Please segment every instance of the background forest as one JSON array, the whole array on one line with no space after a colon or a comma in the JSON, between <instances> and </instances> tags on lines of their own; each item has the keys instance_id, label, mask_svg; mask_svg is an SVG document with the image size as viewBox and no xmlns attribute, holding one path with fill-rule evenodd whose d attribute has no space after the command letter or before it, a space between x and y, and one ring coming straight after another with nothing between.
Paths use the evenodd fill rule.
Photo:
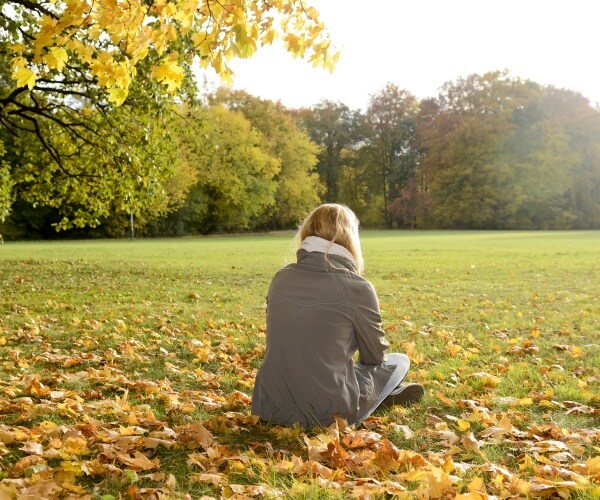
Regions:
<instances>
[{"instance_id":1,"label":"background forest","mask_svg":"<svg viewBox=\"0 0 600 500\"><path fill-rule=\"evenodd\" d=\"M281 104L223 88L200 99L191 93L169 107L155 106L132 89L124 105L101 112L86 109L71 93L35 133L15 125L27 115L15 115L0 128L0 196L5 210L0 232L5 239L72 237L128 237L133 223L136 236L165 236L241 231L257 231L292 228L318 202L344 202L356 212L364 227L482 229L600 229L600 110L580 94L495 72L446 83L435 98L421 100L392 83L371 97L367 110L354 110L340 102L324 101L308 109L287 109ZM0 69L0 101L9 102L10 74ZM86 123L74 133L73 120ZM32 101L23 106L33 108L39 105ZM52 137L52 144L45 144L43 137Z\"/></svg>"}]
</instances>

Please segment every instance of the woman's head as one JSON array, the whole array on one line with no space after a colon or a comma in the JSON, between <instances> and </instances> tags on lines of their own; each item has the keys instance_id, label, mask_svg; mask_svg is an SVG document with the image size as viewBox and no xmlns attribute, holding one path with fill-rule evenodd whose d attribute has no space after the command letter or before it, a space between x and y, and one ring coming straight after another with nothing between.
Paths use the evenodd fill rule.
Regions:
<instances>
[{"instance_id":1,"label":"woman's head","mask_svg":"<svg viewBox=\"0 0 600 500\"><path fill-rule=\"evenodd\" d=\"M354 256L357 266L357 271L362 274L364 266L358 231L359 223L358 218L347 206L333 203L327 203L319 206L312 211L306 218L300 227L298 234L300 242L310 236L316 236L327 240L342 246L348 250Z\"/></svg>"}]
</instances>

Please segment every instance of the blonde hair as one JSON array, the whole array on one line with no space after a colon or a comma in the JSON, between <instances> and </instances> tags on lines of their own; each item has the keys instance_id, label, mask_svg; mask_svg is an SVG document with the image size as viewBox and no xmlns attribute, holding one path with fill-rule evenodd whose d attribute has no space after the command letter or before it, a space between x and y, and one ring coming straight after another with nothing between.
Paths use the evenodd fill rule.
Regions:
<instances>
[{"instance_id":1,"label":"blonde hair","mask_svg":"<svg viewBox=\"0 0 600 500\"><path fill-rule=\"evenodd\" d=\"M362 275L364 268L364 264L358 231L359 225L359 221L353 211L344 205L332 203L317 206L305 219L301 225L298 232L299 245L306 238L310 236L316 236L342 246L348 250L354 257L357 267L357 272Z\"/></svg>"}]
</instances>

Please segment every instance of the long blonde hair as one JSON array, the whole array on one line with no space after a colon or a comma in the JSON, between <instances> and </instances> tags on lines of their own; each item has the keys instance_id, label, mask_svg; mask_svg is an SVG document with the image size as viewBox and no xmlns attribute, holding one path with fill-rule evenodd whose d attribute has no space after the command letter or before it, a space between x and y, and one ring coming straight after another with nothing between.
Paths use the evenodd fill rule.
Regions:
<instances>
[{"instance_id":1,"label":"long blonde hair","mask_svg":"<svg viewBox=\"0 0 600 500\"><path fill-rule=\"evenodd\" d=\"M316 236L340 245L347 249L353 256L356 262L357 268L357 272L362 275L364 268L364 264L359 237L359 221L353 211L344 205L332 203L327 203L316 207L305 219L301 225L298 232L299 245L306 238L310 236Z\"/></svg>"}]
</instances>

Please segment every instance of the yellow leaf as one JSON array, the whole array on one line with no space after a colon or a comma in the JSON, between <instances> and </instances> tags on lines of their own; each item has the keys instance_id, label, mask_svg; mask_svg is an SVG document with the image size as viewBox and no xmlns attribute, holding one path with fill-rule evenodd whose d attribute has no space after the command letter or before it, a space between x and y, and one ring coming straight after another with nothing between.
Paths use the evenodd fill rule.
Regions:
<instances>
[{"instance_id":1,"label":"yellow leaf","mask_svg":"<svg viewBox=\"0 0 600 500\"><path fill-rule=\"evenodd\" d=\"M489 388L493 388L497 387L498 383L500 382L500 378L494 375L490 374L486 372L479 372L471 375L471 376L479 379L483 382L485 387Z\"/></svg>"},{"instance_id":2,"label":"yellow leaf","mask_svg":"<svg viewBox=\"0 0 600 500\"><path fill-rule=\"evenodd\" d=\"M518 400L518 405L521 406L530 406L534 403L533 402L532 398L526 397Z\"/></svg>"},{"instance_id":3,"label":"yellow leaf","mask_svg":"<svg viewBox=\"0 0 600 500\"><path fill-rule=\"evenodd\" d=\"M302 41L299 36L295 35L289 32L284 38L285 45L287 50L291 52L294 56L301 55L303 50L303 46Z\"/></svg>"},{"instance_id":4,"label":"yellow leaf","mask_svg":"<svg viewBox=\"0 0 600 500\"><path fill-rule=\"evenodd\" d=\"M68 60L68 55L66 50L62 47L55 47L48 52L44 57L44 61L50 69L56 69L60 72L64 67Z\"/></svg>"},{"instance_id":5,"label":"yellow leaf","mask_svg":"<svg viewBox=\"0 0 600 500\"><path fill-rule=\"evenodd\" d=\"M265 45L269 45L273 43L273 42L277 37L277 32L274 30L270 30L266 33L265 33L261 39L261 42Z\"/></svg>"},{"instance_id":6,"label":"yellow leaf","mask_svg":"<svg viewBox=\"0 0 600 500\"><path fill-rule=\"evenodd\" d=\"M108 100L109 102L113 102L116 106L120 106L126 98L128 94L128 90L120 88L112 88L108 90L109 95Z\"/></svg>"},{"instance_id":7,"label":"yellow leaf","mask_svg":"<svg viewBox=\"0 0 600 500\"><path fill-rule=\"evenodd\" d=\"M445 404L448 405L453 405L457 403L453 400L447 397L440 391L439 391L437 392L436 393L436 397Z\"/></svg>"},{"instance_id":8,"label":"yellow leaf","mask_svg":"<svg viewBox=\"0 0 600 500\"><path fill-rule=\"evenodd\" d=\"M73 455L83 455L88 454L90 450L88 449L87 445L87 441L82 437L67 437L64 441L61 448L61 456L67 458Z\"/></svg>"},{"instance_id":9,"label":"yellow leaf","mask_svg":"<svg viewBox=\"0 0 600 500\"><path fill-rule=\"evenodd\" d=\"M20 67L22 68L16 70L13 74L13 79L15 79L17 83L17 87L22 87L27 86L31 91L35 85L36 80L36 76L34 72L28 68L24 67Z\"/></svg>"},{"instance_id":10,"label":"yellow leaf","mask_svg":"<svg viewBox=\"0 0 600 500\"><path fill-rule=\"evenodd\" d=\"M587 473L590 475L600 475L600 456L595 456L597 457L592 457L587 460L585 464L586 465Z\"/></svg>"},{"instance_id":11,"label":"yellow leaf","mask_svg":"<svg viewBox=\"0 0 600 500\"><path fill-rule=\"evenodd\" d=\"M522 471L530 469L534 469L535 465L535 463L532 458L528 455L526 454L521 460L521 462L518 469Z\"/></svg>"},{"instance_id":12,"label":"yellow leaf","mask_svg":"<svg viewBox=\"0 0 600 500\"><path fill-rule=\"evenodd\" d=\"M153 71L151 76L159 82L167 86L167 91L171 93L177 90L181 84L184 74L183 70L177 63L178 53L173 53L167 58L163 64L153 66Z\"/></svg>"},{"instance_id":13,"label":"yellow leaf","mask_svg":"<svg viewBox=\"0 0 600 500\"><path fill-rule=\"evenodd\" d=\"M508 489L511 493L520 495L521 496L527 496L531 489L531 484L526 481L521 479L517 476L513 476L511 479L509 486L508 484Z\"/></svg>"},{"instance_id":14,"label":"yellow leaf","mask_svg":"<svg viewBox=\"0 0 600 500\"><path fill-rule=\"evenodd\" d=\"M468 488L470 492L478 492L485 493L485 486L482 478L478 477L476 477L469 483Z\"/></svg>"},{"instance_id":15,"label":"yellow leaf","mask_svg":"<svg viewBox=\"0 0 600 500\"><path fill-rule=\"evenodd\" d=\"M469 429L470 428L470 424L468 421L461 419L457 420L457 422L458 427L461 431L465 431Z\"/></svg>"},{"instance_id":16,"label":"yellow leaf","mask_svg":"<svg viewBox=\"0 0 600 500\"><path fill-rule=\"evenodd\" d=\"M583 356L584 355L584 351L581 347L575 346L574 345L571 349L571 350L570 354L572 358L578 358Z\"/></svg>"},{"instance_id":17,"label":"yellow leaf","mask_svg":"<svg viewBox=\"0 0 600 500\"><path fill-rule=\"evenodd\" d=\"M44 420L44 421L40 423L39 427L45 432L56 429L56 427L57 427L55 423L50 421L51 420Z\"/></svg>"}]
</instances>

